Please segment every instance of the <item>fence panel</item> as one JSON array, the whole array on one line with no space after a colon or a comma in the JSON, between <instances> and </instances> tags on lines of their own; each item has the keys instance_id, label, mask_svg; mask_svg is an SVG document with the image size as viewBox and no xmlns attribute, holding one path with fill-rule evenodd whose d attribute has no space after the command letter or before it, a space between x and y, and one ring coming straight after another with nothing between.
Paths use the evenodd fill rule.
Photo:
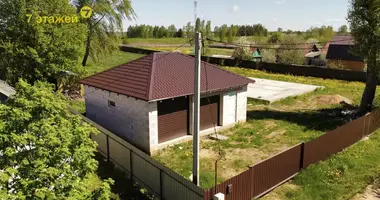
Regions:
<instances>
[{"instance_id":1,"label":"fence panel","mask_svg":"<svg viewBox=\"0 0 380 200\"><path fill-rule=\"evenodd\" d=\"M367 126L368 126L367 130L365 134L368 135L372 133L377 130L380 126L380 109L374 111L367 115Z\"/></svg>"},{"instance_id":2,"label":"fence panel","mask_svg":"<svg viewBox=\"0 0 380 200\"><path fill-rule=\"evenodd\" d=\"M323 135L309 142L305 143L304 151L303 166L304 168L310 165L319 161L327 159L331 155L336 153L350 146L361 139L363 137L365 130L365 122L366 116L357 119Z\"/></svg>"},{"instance_id":3,"label":"fence panel","mask_svg":"<svg viewBox=\"0 0 380 200\"><path fill-rule=\"evenodd\" d=\"M100 153L105 157L109 156L107 154L107 135L106 135L101 132L99 133L95 135L96 134L91 134L91 139L95 141L98 144L97 149L99 152Z\"/></svg>"},{"instance_id":4,"label":"fence panel","mask_svg":"<svg viewBox=\"0 0 380 200\"><path fill-rule=\"evenodd\" d=\"M248 170L224 182L219 184L215 187L211 189L207 190L205 190L204 200L208 200L213 199L213 196L218 193L222 193L225 194L225 200L251 200L252 196L250 191L252 182L251 175L251 170ZM229 192L228 189L229 184L231 186L231 190Z\"/></svg>"},{"instance_id":5,"label":"fence panel","mask_svg":"<svg viewBox=\"0 0 380 200\"><path fill-rule=\"evenodd\" d=\"M115 163L117 166L121 168L125 171L130 175L131 171L131 159L130 154L131 156L131 152L127 147L126 149L123 145L111 138L109 138L109 155L111 162Z\"/></svg>"},{"instance_id":6,"label":"fence panel","mask_svg":"<svg viewBox=\"0 0 380 200\"><path fill-rule=\"evenodd\" d=\"M172 173L168 174L163 171L161 171L161 175L162 193L162 198L166 200L176 199L181 200L203 200L203 191L200 192L194 191L190 189L184 184L173 178Z\"/></svg>"},{"instance_id":7,"label":"fence panel","mask_svg":"<svg viewBox=\"0 0 380 200\"><path fill-rule=\"evenodd\" d=\"M161 195L160 186L161 188L160 181L160 169L156 167L138 155L134 153L132 153L132 176L136 178L138 182L141 182L145 186L151 190L158 195Z\"/></svg>"},{"instance_id":8,"label":"fence panel","mask_svg":"<svg viewBox=\"0 0 380 200\"><path fill-rule=\"evenodd\" d=\"M297 174L299 171L301 166L302 150L302 144L299 144L260 163L259 163L252 167L252 197L258 197L263 195L269 191L273 188Z\"/></svg>"}]
</instances>

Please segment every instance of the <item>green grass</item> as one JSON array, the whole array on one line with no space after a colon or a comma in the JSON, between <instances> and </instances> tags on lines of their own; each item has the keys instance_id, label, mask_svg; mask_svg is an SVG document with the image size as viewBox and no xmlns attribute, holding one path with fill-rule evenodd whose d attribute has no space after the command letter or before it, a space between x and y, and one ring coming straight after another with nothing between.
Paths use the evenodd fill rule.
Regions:
<instances>
[{"instance_id":1,"label":"green grass","mask_svg":"<svg viewBox=\"0 0 380 200\"><path fill-rule=\"evenodd\" d=\"M315 164L300 172L291 182L281 186L266 196L261 199L265 200L280 199L305 200L345 199L349 199L359 192L363 191L366 187L379 177L380 169L380 131L378 131L371 136L369 140L362 141L350 147L344 151L331 157L327 160Z\"/></svg>"},{"instance_id":2,"label":"green grass","mask_svg":"<svg viewBox=\"0 0 380 200\"><path fill-rule=\"evenodd\" d=\"M194 47L182 47L178 48L174 47L155 47L151 46L153 47L144 47L147 49L159 51L170 52L176 51L184 54L193 54L194 50ZM232 56L232 55L234 51L233 49L229 49L213 48L207 48L205 51L205 56L220 55L225 55Z\"/></svg>"},{"instance_id":3,"label":"green grass","mask_svg":"<svg viewBox=\"0 0 380 200\"><path fill-rule=\"evenodd\" d=\"M288 98L270 105L255 101L249 101L246 123L239 124L232 128L221 132L221 134L228 136L227 140L217 142L204 138L201 141L201 149L207 153L201 155L200 181L203 188L211 188L214 184L214 164L217 157L218 159L219 145L222 149L221 154L224 158L219 163L218 169L219 175L219 182L230 178L237 174L246 170L248 166L256 163L270 156L296 144L314 139L331 130L345 123L349 116L345 116L341 114L342 110L355 108L359 103L365 84L358 82L351 82L336 80L275 74L255 70L230 67L223 67L223 69L239 74L251 77L263 78L324 86L326 88L311 93L296 97ZM186 142L166 149L158 152L154 157L165 165L187 178L191 175L192 157L192 152L191 150L192 142ZM338 94L350 99L353 101L353 105L348 107L337 104L324 102ZM379 93L376 93L376 105L379 105Z\"/></svg>"},{"instance_id":4,"label":"green grass","mask_svg":"<svg viewBox=\"0 0 380 200\"><path fill-rule=\"evenodd\" d=\"M106 56L105 58L101 58L98 60L89 59L89 60L85 68L86 68L89 75L104 71L108 69L131 61L139 58L146 55L132 53L124 52L120 51L113 54L114 55Z\"/></svg>"}]
</instances>

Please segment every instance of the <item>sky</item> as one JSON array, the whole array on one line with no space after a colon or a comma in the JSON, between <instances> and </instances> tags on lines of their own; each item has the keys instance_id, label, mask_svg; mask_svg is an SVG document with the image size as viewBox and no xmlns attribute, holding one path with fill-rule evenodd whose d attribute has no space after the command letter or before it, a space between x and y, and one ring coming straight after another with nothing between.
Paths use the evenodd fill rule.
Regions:
<instances>
[{"instance_id":1,"label":"sky","mask_svg":"<svg viewBox=\"0 0 380 200\"><path fill-rule=\"evenodd\" d=\"M211 20L212 27L227 24L250 25L260 23L264 25L268 30L273 31L280 27L284 30L290 29L293 30L307 30L312 26L317 27L324 25L331 25L336 29L340 26L347 23L346 18L349 4L349 0L255 0L198 0L197 16L205 20ZM134 9L137 15L136 20L129 21L125 20L123 25L125 31L129 25L141 24L158 25L168 26L173 24L178 28L182 28L188 21L194 22L194 0L131 0Z\"/></svg>"}]
</instances>

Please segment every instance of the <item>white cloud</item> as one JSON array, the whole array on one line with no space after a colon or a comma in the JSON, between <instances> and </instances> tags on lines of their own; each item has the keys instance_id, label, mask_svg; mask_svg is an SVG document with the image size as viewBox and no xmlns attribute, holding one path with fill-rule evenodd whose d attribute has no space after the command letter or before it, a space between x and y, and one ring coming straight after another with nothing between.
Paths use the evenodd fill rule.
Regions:
<instances>
[{"instance_id":1,"label":"white cloud","mask_svg":"<svg viewBox=\"0 0 380 200\"><path fill-rule=\"evenodd\" d=\"M239 10L241 8L237 5L234 5L232 8L233 11L235 12Z\"/></svg>"},{"instance_id":2,"label":"white cloud","mask_svg":"<svg viewBox=\"0 0 380 200\"><path fill-rule=\"evenodd\" d=\"M272 18L273 21L277 21L277 18L275 17Z\"/></svg>"},{"instance_id":3,"label":"white cloud","mask_svg":"<svg viewBox=\"0 0 380 200\"><path fill-rule=\"evenodd\" d=\"M330 18L325 21L327 22L341 22L345 20L338 18L337 18Z\"/></svg>"},{"instance_id":4,"label":"white cloud","mask_svg":"<svg viewBox=\"0 0 380 200\"><path fill-rule=\"evenodd\" d=\"M283 4L287 2L287 0L280 0L276 1L276 4Z\"/></svg>"}]
</instances>

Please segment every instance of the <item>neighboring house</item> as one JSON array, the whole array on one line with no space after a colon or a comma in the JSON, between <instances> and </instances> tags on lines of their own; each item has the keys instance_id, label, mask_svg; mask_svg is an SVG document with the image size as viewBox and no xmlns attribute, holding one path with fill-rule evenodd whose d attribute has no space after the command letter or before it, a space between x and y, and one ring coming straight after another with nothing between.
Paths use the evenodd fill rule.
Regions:
<instances>
[{"instance_id":1,"label":"neighboring house","mask_svg":"<svg viewBox=\"0 0 380 200\"><path fill-rule=\"evenodd\" d=\"M85 86L86 116L106 128L124 138L146 152L150 152L169 143L188 137L192 134L191 118L194 86L194 65L195 61L193 57L177 53L155 53L91 76L80 81ZM215 126L220 127L230 126L238 122L246 121L247 93L247 84L255 82L250 79L237 75L205 62L201 62L201 90L200 113L200 130L208 132Z\"/></svg>"},{"instance_id":2,"label":"neighboring house","mask_svg":"<svg viewBox=\"0 0 380 200\"><path fill-rule=\"evenodd\" d=\"M332 41L329 43L328 47L328 51L326 57L329 66L334 65L338 66L340 65L345 68L355 71L363 71L365 67L364 59L362 57L358 56L355 55L351 52L354 47L354 40L351 36L347 35L338 35L333 37Z\"/></svg>"},{"instance_id":3,"label":"neighboring house","mask_svg":"<svg viewBox=\"0 0 380 200\"><path fill-rule=\"evenodd\" d=\"M10 86L4 81L0 80L0 103L5 103L5 102L8 98L10 96L16 93L14 88Z\"/></svg>"}]
</instances>

